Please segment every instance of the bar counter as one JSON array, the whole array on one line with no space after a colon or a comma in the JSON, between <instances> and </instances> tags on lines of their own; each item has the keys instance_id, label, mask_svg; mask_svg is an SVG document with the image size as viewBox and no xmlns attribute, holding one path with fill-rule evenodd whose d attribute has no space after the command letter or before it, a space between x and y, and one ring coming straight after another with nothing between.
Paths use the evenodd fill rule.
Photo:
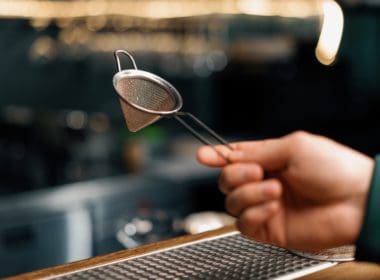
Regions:
<instances>
[{"instance_id":1,"label":"bar counter","mask_svg":"<svg viewBox=\"0 0 380 280\"><path fill-rule=\"evenodd\" d=\"M104 267L120 262L122 262L148 255L154 254L170 250L190 244L201 243L205 240L210 240L217 239L223 236L228 236L236 231L235 227L232 226L195 235L188 235L139 247L92 258L75 262L18 275L7 278L12 280L54 278L77 272L91 270L95 268ZM298 279L308 280L329 279L380 279L380 265L367 263L354 262L348 262L335 264L330 267L309 274ZM97 278L96 273L93 278ZM294 279L291 277L288 279Z\"/></svg>"}]
</instances>

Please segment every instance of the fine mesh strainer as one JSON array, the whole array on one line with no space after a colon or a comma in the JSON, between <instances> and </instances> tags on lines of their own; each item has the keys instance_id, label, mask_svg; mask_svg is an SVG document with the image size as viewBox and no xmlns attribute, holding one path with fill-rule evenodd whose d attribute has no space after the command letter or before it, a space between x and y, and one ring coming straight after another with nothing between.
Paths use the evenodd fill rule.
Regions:
<instances>
[{"instance_id":1,"label":"fine mesh strainer","mask_svg":"<svg viewBox=\"0 0 380 280\"><path fill-rule=\"evenodd\" d=\"M119 96L122 110L128 129L132 132L136 132L160 119L162 117L173 117L178 121L197 138L203 143L212 147L221 156L225 159L227 158L219 151L215 149L210 141L194 129L189 123L184 120L185 117L189 118L192 122L202 128L221 144L225 145L228 149L232 150L232 147L220 136L201 121L193 115L187 112L180 112L183 102L180 94L170 83L158 76L142 70L138 70L135 62L131 54L123 50L118 50L114 53L117 64L118 71L113 78L113 85ZM127 55L132 62L134 69L122 69L119 54Z\"/></svg>"}]
</instances>

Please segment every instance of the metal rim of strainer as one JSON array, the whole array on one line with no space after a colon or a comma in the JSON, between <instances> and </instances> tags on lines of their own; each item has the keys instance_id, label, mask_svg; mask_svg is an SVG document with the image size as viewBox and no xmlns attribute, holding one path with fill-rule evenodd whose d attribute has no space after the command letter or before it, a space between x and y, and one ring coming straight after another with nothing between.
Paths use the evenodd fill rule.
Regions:
<instances>
[{"instance_id":1,"label":"metal rim of strainer","mask_svg":"<svg viewBox=\"0 0 380 280\"><path fill-rule=\"evenodd\" d=\"M319 251L320 252L310 252L295 250L290 250L292 253L300 256L315 260L326 261L347 262L356 260L355 259L355 247L353 246L340 246L342 247L337 247ZM342 253L338 252L343 249L341 248L345 249L345 253Z\"/></svg>"},{"instance_id":2,"label":"metal rim of strainer","mask_svg":"<svg viewBox=\"0 0 380 280\"><path fill-rule=\"evenodd\" d=\"M117 72L114 76L113 79L113 85L120 98L125 102L136 109L146 113L158 115L171 115L176 113L182 108L183 104L182 98L181 96L174 86L173 86L168 82L162 78L154 74L142 70L132 69L128 69ZM138 105L128 100L119 92L117 88L117 84L124 79L136 79L145 80L154 84L164 89L170 96L174 97L176 105L174 109L167 111L161 111L151 110L144 107Z\"/></svg>"}]
</instances>

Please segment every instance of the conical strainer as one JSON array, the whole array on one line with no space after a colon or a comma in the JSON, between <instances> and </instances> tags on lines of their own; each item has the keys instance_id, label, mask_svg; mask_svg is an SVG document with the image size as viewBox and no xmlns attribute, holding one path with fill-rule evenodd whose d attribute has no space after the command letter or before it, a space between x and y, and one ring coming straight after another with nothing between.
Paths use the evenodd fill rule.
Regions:
<instances>
[{"instance_id":1,"label":"conical strainer","mask_svg":"<svg viewBox=\"0 0 380 280\"><path fill-rule=\"evenodd\" d=\"M220 136L197 118L191 114L186 112L180 112L183 102L180 94L170 83L158 76L142 70L138 70L135 62L132 56L126 51L122 50L118 50L114 52L117 65L118 71L113 78L113 84L115 89L119 96L122 110L128 129L132 132L136 132L145 127L155 122L164 116L169 117L173 117L178 121L197 138L203 143L207 145L213 146L211 142L198 132L188 123L182 117L188 117L192 122L205 130L216 140L231 150L233 148ZM122 70L119 55L122 54L128 56L133 63L134 69L128 69ZM222 153L214 148L217 153L226 159Z\"/></svg>"}]
</instances>

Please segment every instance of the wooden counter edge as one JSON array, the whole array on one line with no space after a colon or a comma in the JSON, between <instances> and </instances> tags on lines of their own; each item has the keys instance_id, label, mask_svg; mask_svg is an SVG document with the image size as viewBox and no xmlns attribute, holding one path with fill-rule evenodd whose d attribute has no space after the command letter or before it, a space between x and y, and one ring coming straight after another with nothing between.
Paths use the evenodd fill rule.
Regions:
<instances>
[{"instance_id":1,"label":"wooden counter edge","mask_svg":"<svg viewBox=\"0 0 380 280\"><path fill-rule=\"evenodd\" d=\"M135 248L123 250L108 254L61 265L34 271L6 278L7 280L12 280L40 279L54 277L67 273L71 273L82 270L115 262L122 260L126 260L135 257L149 253L154 251L166 249L180 245L182 245L200 240L219 236L225 234L231 233L236 230L235 226L228 226L220 229L210 231L198 234L190 235L186 235L175 238L141 246Z\"/></svg>"}]
</instances>

